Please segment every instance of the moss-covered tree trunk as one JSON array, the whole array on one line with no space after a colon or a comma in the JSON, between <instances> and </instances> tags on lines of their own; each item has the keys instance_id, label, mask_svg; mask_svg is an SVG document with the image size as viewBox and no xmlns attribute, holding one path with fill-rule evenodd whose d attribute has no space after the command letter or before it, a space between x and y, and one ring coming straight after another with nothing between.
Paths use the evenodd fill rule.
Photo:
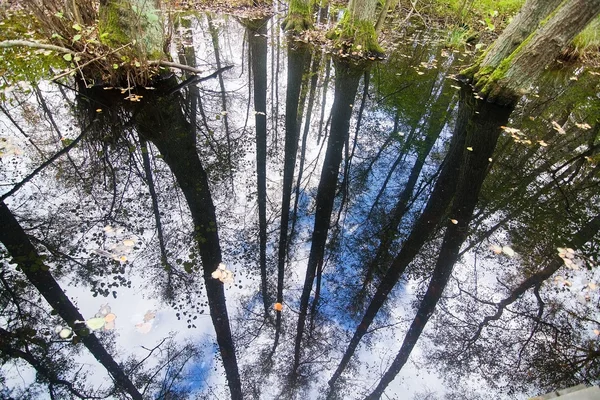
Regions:
<instances>
[{"instance_id":1,"label":"moss-covered tree trunk","mask_svg":"<svg viewBox=\"0 0 600 400\"><path fill-rule=\"evenodd\" d=\"M160 3L155 0L150 1L144 0L106 0L100 2L99 13L99 21L98 25L101 41L115 48L130 43L129 49L133 51L134 56L140 59L161 59L164 55L164 48L166 37L163 27L163 23L160 11Z\"/></svg>"},{"instance_id":2,"label":"moss-covered tree trunk","mask_svg":"<svg viewBox=\"0 0 600 400\"><path fill-rule=\"evenodd\" d=\"M364 56L381 56L384 50L379 46L375 29L377 0L350 0L346 13L336 28L335 32L336 44L344 50L353 55Z\"/></svg>"},{"instance_id":3,"label":"moss-covered tree trunk","mask_svg":"<svg viewBox=\"0 0 600 400\"><path fill-rule=\"evenodd\" d=\"M526 92L535 81L573 39L580 32L600 13L600 0L564 0L561 5L550 13L540 28L531 33L509 56L501 57L501 52L507 53L506 44L499 43L494 53L490 52L486 57L490 62L489 66L482 65L477 68L477 72L467 70L473 77L473 82L477 91L488 97L488 100L497 102L501 104L510 104L515 103L519 96ZM495 68L491 63L501 60Z\"/></svg>"},{"instance_id":4,"label":"moss-covered tree trunk","mask_svg":"<svg viewBox=\"0 0 600 400\"><path fill-rule=\"evenodd\" d=\"M284 31L289 32L294 34L298 34L312 27L312 9L310 0L291 0L289 3L289 7L288 14L284 21L282 26Z\"/></svg>"},{"instance_id":5,"label":"moss-covered tree trunk","mask_svg":"<svg viewBox=\"0 0 600 400\"><path fill-rule=\"evenodd\" d=\"M507 57L534 31L538 28L540 23L554 10L560 5L563 0L527 0L519 12L501 34L498 38L486 51L483 56L480 64L482 68L490 67L495 68Z\"/></svg>"}]
</instances>

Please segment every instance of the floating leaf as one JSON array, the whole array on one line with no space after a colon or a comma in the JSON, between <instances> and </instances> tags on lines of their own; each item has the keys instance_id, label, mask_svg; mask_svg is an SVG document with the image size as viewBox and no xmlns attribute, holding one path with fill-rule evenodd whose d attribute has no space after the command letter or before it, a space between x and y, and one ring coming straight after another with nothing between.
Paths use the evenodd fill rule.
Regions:
<instances>
[{"instance_id":1,"label":"floating leaf","mask_svg":"<svg viewBox=\"0 0 600 400\"><path fill-rule=\"evenodd\" d=\"M124 241L123 239L123 244L128 247L133 247L135 245L135 241L131 239L125 239Z\"/></svg>"},{"instance_id":2,"label":"floating leaf","mask_svg":"<svg viewBox=\"0 0 600 400\"><path fill-rule=\"evenodd\" d=\"M490 246L490 248L496 255L497 253L497 255L502 253L502 247L501 247L497 245L494 245Z\"/></svg>"},{"instance_id":3,"label":"floating leaf","mask_svg":"<svg viewBox=\"0 0 600 400\"><path fill-rule=\"evenodd\" d=\"M600 336L600 330L596 329L594 329L593 332L595 335Z\"/></svg>"},{"instance_id":4,"label":"floating leaf","mask_svg":"<svg viewBox=\"0 0 600 400\"><path fill-rule=\"evenodd\" d=\"M469 151L473 151L473 147L467 147L468 152Z\"/></svg>"},{"instance_id":5,"label":"floating leaf","mask_svg":"<svg viewBox=\"0 0 600 400\"><path fill-rule=\"evenodd\" d=\"M274 309L279 312L281 312L283 308L283 305L280 303L278 302L274 304Z\"/></svg>"},{"instance_id":6,"label":"floating leaf","mask_svg":"<svg viewBox=\"0 0 600 400\"><path fill-rule=\"evenodd\" d=\"M106 321L102 318L92 318L90 319L85 321L86 326L91 330L97 330L103 327Z\"/></svg>"},{"instance_id":7,"label":"floating leaf","mask_svg":"<svg viewBox=\"0 0 600 400\"><path fill-rule=\"evenodd\" d=\"M216 279L220 279L222 274L222 271L219 269L218 269L211 273L212 278Z\"/></svg>"},{"instance_id":8,"label":"floating leaf","mask_svg":"<svg viewBox=\"0 0 600 400\"><path fill-rule=\"evenodd\" d=\"M151 331L152 327L152 323L150 322L146 322L144 323L139 323L135 325L136 330L140 333L145 334L149 333Z\"/></svg>"},{"instance_id":9,"label":"floating leaf","mask_svg":"<svg viewBox=\"0 0 600 400\"><path fill-rule=\"evenodd\" d=\"M547 147L548 145L547 143L542 140L540 140L539 139L538 144L543 147Z\"/></svg>"},{"instance_id":10,"label":"floating leaf","mask_svg":"<svg viewBox=\"0 0 600 400\"><path fill-rule=\"evenodd\" d=\"M575 125L579 128L584 130L588 130L592 128L591 127L588 123L575 123Z\"/></svg>"},{"instance_id":11,"label":"floating leaf","mask_svg":"<svg viewBox=\"0 0 600 400\"><path fill-rule=\"evenodd\" d=\"M156 313L156 311L154 310L149 310L144 314L143 321L145 322L149 322L155 319Z\"/></svg>"},{"instance_id":12,"label":"floating leaf","mask_svg":"<svg viewBox=\"0 0 600 400\"><path fill-rule=\"evenodd\" d=\"M502 252L506 255L510 257L513 257L515 254L514 250L511 247L507 246L503 246L502 248Z\"/></svg>"},{"instance_id":13,"label":"floating leaf","mask_svg":"<svg viewBox=\"0 0 600 400\"><path fill-rule=\"evenodd\" d=\"M458 225L458 220L454 219L449 220L451 221L451 223L456 225L457 223Z\"/></svg>"},{"instance_id":14,"label":"floating leaf","mask_svg":"<svg viewBox=\"0 0 600 400\"><path fill-rule=\"evenodd\" d=\"M111 322L115 320L116 319L116 315L114 313L110 313L104 316L105 323L106 322Z\"/></svg>"},{"instance_id":15,"label":"floating leaf","mask_svg":"<svg viewBox=\"0 0 600 400\"><path fill-rule=\"evenodd\" d=\"M62 328L59 333L59 337L63 339L67 339L72 336L72 330L68 328Z\"/></svg>"},{"instance_id":16,"label":"floating leaf","mask_svg":"<svg viewBox=\"0 0 600 400\"><path fill-rule=\"evenodd\" d=\"M98 113L101 113L103 111L101 110L103 109L100 108L96 109L97 114Z\"/></svg>"}]
</instances>

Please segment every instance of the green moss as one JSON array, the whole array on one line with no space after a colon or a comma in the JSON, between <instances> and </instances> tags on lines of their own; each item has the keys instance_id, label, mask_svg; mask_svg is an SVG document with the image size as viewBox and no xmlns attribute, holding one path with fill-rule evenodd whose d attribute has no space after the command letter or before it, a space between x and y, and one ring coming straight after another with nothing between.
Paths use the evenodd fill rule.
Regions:
<instances>
[{"instance_id":1,"label":"green moss","mask_svg":"<svg viewBox=\"0 0 600 400\"><path fill-rule=\"evenodd\" d=\"M380 56L384 54L384 49L379 45L374 25L371 21L358 20L352 19L347 12L334 31L328 32L328 38L335 40L335 46L340 48L347 52L352 54L372 56Z\"/></svg>"},{"instance_id":2,"label":"green moss","mask_svg":"<svg viewBox=\"0 0 600 400\"><path fill-rule=\"evenodd\" d=\"M112 1L100 8L98 28L100 41L104 44L109 46L114 47L128 43L130 39L127 33L123 27L121 21L128 18L132 18L134 12L130 9L127 9L122 5L114 1Z\"/></svg>"},{"instance_id":3,"label":"green moss","mask_svg":"<svg viewBox=\"0 0 600 400\"><path fill-rule=\"evenodd\" d=\"M310 2L301 0L293 0L290 2L288 15L285 19L282 25L284 31L296 34L302 33L304 31L312 28L311 6Z\"/></svg>"},{"instance_id":4,"label":"green moss","mask_svg":"<svg viewBox=\"0 0 600 400\"><path fill-rule=\"evenodd\" d=\"M0 52L0 75L4 78L0 83L0 101L6 100L6 96L3 90L21 81L35 83L42 79L52 77L54 70L65 68L68 63L57 52L18 46L9 48L3 48ZM22 11L5 14L0 31L0 41L23 39L35 41L41 41L45 39L40 33L40 27L35 17ZM30 89L24 89L26 93Z\"/></svg>"},{"instance_id":5,"label":"green moss","mask_svg":"<svg viewBox=\"0 0 600 400\"><path fill-rule=\"evenodd\" d=\"M516 99L517 95L514 89L508 86L506 80L507 74L511 67L516 56L520 54L530 41L535 34L535 31L527 38L507 57L499 64L497 68L489 67L485 67L481 69L475 75L474 82L475 90L479 92L490 100L505 104L512 102Z\"/></svg>"}]
</instances>

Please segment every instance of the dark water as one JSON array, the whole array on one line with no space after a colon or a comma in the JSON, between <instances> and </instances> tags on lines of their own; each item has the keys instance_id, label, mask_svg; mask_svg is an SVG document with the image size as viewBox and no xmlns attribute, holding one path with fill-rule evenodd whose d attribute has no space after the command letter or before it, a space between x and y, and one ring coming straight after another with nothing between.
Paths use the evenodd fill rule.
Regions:
<instances>
[{"instance_id":1,"label":"dark water","mask_svg":"<svg viewBox=\"0 0 600 400\"><path fill-rule=\"evenodd\" d=\"M513 108L488 104L451 78L476 55L443 47L444 33L418 31L388 41L389 58L381 63L353 63L280 36L276 20L250 21L203 16L179 19L172 49L181 61L211 73L233 65L215 77L199 82L177 72L145 88L86 88L80 83L23 85L7 92L2 107L0 169L2 173L0 303L3 398L155 398L159 399L294 398L366 398L429 399L519 398L581 383L597 383L600 327L597 266L599 214L598 72L564 66L551 73Z\"/></svg>"}]
</instances>

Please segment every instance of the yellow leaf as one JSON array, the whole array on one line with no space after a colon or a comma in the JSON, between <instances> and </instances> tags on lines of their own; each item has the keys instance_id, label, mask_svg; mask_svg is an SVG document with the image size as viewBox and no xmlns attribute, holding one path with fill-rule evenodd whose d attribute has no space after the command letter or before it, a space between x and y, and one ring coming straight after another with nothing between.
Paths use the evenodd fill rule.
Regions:
<instances>
[{"instance_id":1,"label":"yellow leaf","mask_svg":"<svg viewBox=\"0 0 600 400\"><path fill-rule=\"evenodd\" d=\"M458 220L454 219L449 220L452 222L450 223L456 224L454 225L458 224Z\"/></svg>"},{"instance_id":2,"label":"yellow leaf","mask_svg":"<svg viewBox=\"0 0 600 400\"><path fill-rule=\"evenodd\" d=\"M496 254L501 254L502 252L502 247L501 247L497 245L493 245L489 248Z\"/></svg>"}]
</instances>

